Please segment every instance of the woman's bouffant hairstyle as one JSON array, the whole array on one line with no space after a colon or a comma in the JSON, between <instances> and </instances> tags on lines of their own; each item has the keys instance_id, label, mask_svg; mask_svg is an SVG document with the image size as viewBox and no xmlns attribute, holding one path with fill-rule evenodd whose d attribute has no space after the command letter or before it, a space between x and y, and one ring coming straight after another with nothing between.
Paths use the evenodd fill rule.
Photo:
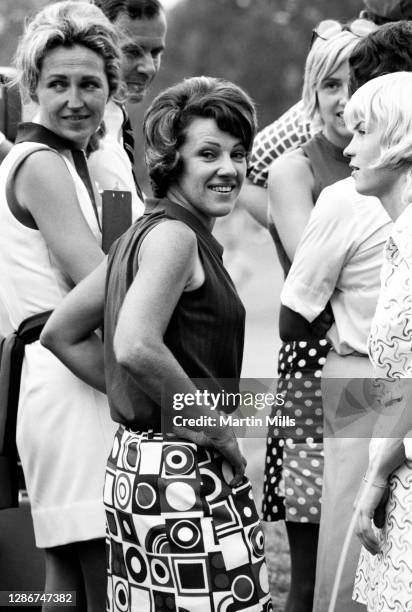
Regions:
<instances>
[{"instance_id":1,"label":"woman's bouffant hairstyle","mask_svg":"<svg viewBox=\"0 0 412 612\"><path fill-rule=\"evenodd\" d=\"M344 30L326 40L317 37L307 57L305 66L303 92L302 95L305 113L315 130L320 130L322 126L322 119L319 112L319 107L317 95L317 91L321 83L336 71L344 62L348 60L354 48L359 41L358 37L348 30Z\"/></svg>"},{"instance_id":2,"label":"woman's bouffant hairstyle","mask_svg":"<svg viewBox=\"0 0 412 612\"><path fill-rule=\"evenodd\" d=\"M396 72L377 77L366 83L356 91L346 106L344 113L345 121L349 129L353 131L363 121L366 132L378 130L380 146L380 157L373 163L372 168L398 168L404 165L412 164L412 72Z\"/></svg>"},{"instance_id":3,"label":"woman's bouffant hairstyle","mask_svg":"<svg viewBox=\"0 0 412 612\"><path fill-rule=\"evenodd\" d=\"M201 76L187 79L167 89L157 96L146 112L144 120L145 158L155 197L164 197L171 183L179 177L183 167L179 159L178 150L185 141L186 130L194 118L213 118L221 130L239 139L250 154L257 126L255 106L250 97L238 86L228 81L210 77Z\"/></svg>"},{"instance_id":4,"label":"woman's bouffant hairstyle","mask_svg":"<svg viewBox=\"0 0 412 612\"><path fill-rule=\"evenodd\" d=\"M109 86L109 92L111 96L117 91L120 79L120 53L118 49L118 39L115 29L99 8L86 2L78 2L69 0L48 5L36 14L33 19L26 24L24 32L20 39L15 58L15 63L17 70L16 80L20 85L23 99L34 98L39 79L43 61L48 52L58 47L72 47L76 45L81 45L93 51L103 59Z\"/></svg>"}]
</instances>

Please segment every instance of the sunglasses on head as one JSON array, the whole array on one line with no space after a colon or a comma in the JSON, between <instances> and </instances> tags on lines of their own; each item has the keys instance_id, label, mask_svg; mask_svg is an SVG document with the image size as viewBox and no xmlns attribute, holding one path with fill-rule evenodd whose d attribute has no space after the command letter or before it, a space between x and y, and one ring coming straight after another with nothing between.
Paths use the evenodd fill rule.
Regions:
<instances>
[{"instance_id":1,"label":"sunglasses on head","mask_svg":"<svg viewBox=\"0 0 412 612\"><path fill-rule=\"evenodd\" d=\"M343 31L350 31L357 37L361 38L377 30L379 26L376 25L373 21L363 18L359 18L348 24L343 24L335 20L330 19L321 21L312 31L312 36L310 46L311 48L316 38L320 38L323 40L328 40Z\"/></svg>"}]
</instances>

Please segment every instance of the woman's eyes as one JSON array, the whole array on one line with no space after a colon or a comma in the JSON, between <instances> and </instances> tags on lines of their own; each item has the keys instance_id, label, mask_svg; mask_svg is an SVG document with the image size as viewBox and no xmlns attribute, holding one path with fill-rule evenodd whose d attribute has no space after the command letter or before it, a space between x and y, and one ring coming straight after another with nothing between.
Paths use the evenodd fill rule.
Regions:
<instances>
[{"instance_id":1,"label":"woman's eyes","mask_svg":"<svg viewBox=\"0 0 412 612\"><path fill-rule=\"evenodd\" d=\"M214 159L216 156L215 152L214 152L210 150L204 150L200 152L200 155L206 159Z\"/></svg>"},{"instance_id":2,"label":"woman's eyes","mask_svg":"<svg viewBox=\"0 0 412 612\"><path fill-rule=\"evenodd\" d=\"M58 92L62 92L68 88L69 84L64 81L53 81L49 83L49 87L54 90ZM99 88L100 84L94 81L85 81L81 83L80 87L89 91L92 91Z\"/></svg>"},{"instance_id":3,"label":"woman's eyes","mask_svg":"<svg viewBox=\"0 0 412 612\"><path fill-rule=\"evenodd\" d=\"M328 81L324 83L324 87L325 89L334 90L338 89L340 87L340 83L339 83L335 81Z\"/></svg>"},{"instance_id":4,"label":"woman's eyes","mask_svg":"<svg viewBox=\"0 0 412 612\"><path fill-rule=\"evenodd\" d=\"M232 154L232 157L240 161L243 161L246 157L246 152L242 150L241 151L237 151Z\"/></svg>"},{"instance_id":5,"label":"woman's eyes","mask_svg":"<svg viewBox=\"0 0 412 612\"><path fill-rule=\"evenodd\" d=\"M66 86L66 84L62 81L53 81L49 83L49 87L56 90L57 91L63 91Z\"/></svg>"},{"instance_id":6,"label":"woman's eyes","mask_svg":"<svg viewBox=\"0 0 412 612\"><path fill-rule=\"evenodd\" d=\"M92 81L87 81L82 84L82 87L86 88L84 89L92 90L96 89L100 87L100 84L96 82Z\"/></svg>"},{"instance_id":7,"label":"woman's eyes","mask_svg":"<svg viewBox=\"0 0 412 612\"><path fill-rule=\"evenodd\" d=\"M218 157L220 153L210 150L205 150L200 152L200 156L208 160L212 160ZM240 151L235 151L231 153L231 157L236 160L239 161L243 161L246 157L246 152L242 150L238 150Z\"/></svg>"}]
</instances>

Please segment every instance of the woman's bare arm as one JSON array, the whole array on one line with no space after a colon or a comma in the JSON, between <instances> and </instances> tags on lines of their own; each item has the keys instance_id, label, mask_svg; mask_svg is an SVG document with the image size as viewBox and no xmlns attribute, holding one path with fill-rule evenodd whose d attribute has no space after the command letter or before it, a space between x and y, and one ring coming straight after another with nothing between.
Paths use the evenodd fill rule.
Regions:
<instances>
[{"instance_id":1,"label":"woman's bare arm","mask_svg":"<svg viewBox=\"0 0 412 612\"><path fill-rule=\"evenodd\" d=\"M268 192L266 188L261 186L256 185L247 179L246 178L240 192L236 206L237 206L247 211L252 217L256 221L263 227L267 228L268 224L267 218L268 214Z\"/></svg>"},{"instance_id":2,"label":"woman's bare arm","mask_svg":"<svg viewBox=\"0 0 412 612\"><path fill-rule=\"evenodd\" d=\"M102 341L99 335L94 331L103 323L106 268L106 259L95 270L75 287L55 310L42 332L40 339L41 343L54 353L76 376L100 391L105 392L104 358Z\"/></svg>"},{"instance_id":3,"label":"woman's bare arm","mask_svg":"<svg viewBox=\"0 0 412 612\"><path fill-rule=\"evenodd\" d=\"M29 212L35 221L38 228L56 259L61 270L71 278L75 285L98 266L104 257L103 253L86 221L80 208L72 178L63 159L53 151L38 151L24 161L16 176L16 197L21 207Z\"/></svg>"},{"instance_id":4,"label":"woman's bare arm","mask_svg":"<svg viewBox=\"0 0 412 612\"><path fill-rule=\"evenodd\" d=\"M178 221L166 221L155 227L145 238L140 249L139 270L127 293L120 312L114 339L114 347L116 358L134 377L139 385L154 401L165 409L171 408L164 405L164 398L172 398L174 393L193 394L197 389L164 342L164 335L178 301L183 291L197 288L203 280L200 276L198 263L199 259L196 235L189 228ZM246 462L240 453L235 437L229 428L224 428L217 425L197 431L183 427L175 428L175 432L199 444L218 448L235 469L233 484L239 483L243 475ZM210 410L206 405L187 406L180 414L189 418L203 415L210 416Z\"/></svg>"},{"instance_id":5,"label":"woman's bare arm","mask_svg":"<svg viewBox=\"0 0 412 612\"><path fill-rule=\"evenodd\" d=\"M268 191L269 213L275 225L284 248L290 260L293 260L297 247L314 205L313 197L314 179L312 170L309 161L300 149L279 157L271 164L268 177Z\"/></svg>"}]
</instances>

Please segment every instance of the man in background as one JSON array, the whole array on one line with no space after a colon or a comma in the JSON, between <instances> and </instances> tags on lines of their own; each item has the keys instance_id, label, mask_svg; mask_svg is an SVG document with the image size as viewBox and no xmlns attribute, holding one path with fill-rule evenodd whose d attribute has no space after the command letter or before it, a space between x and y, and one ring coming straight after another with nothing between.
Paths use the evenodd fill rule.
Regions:
<instances>
[{"instance_id":1,"label":"man in background","mask_svg":"<svg viewBox=\"0 0 412 612\"><path fill-rule=\"evenodd\" d=\"M134 140L132 127L130 123L125 104L139 104L159 71L164 48L167 28L165 12L159 0L95 0L95 3L118 29L122 54L122 82L119 93L119 99L109 101L106 108L103 131L97 149L90 155L88 164L91 176L97 184L100 191L130 191L132 196L133 219L143 213L143 195L134 173Z\"/></svg>"}]
</instances>

